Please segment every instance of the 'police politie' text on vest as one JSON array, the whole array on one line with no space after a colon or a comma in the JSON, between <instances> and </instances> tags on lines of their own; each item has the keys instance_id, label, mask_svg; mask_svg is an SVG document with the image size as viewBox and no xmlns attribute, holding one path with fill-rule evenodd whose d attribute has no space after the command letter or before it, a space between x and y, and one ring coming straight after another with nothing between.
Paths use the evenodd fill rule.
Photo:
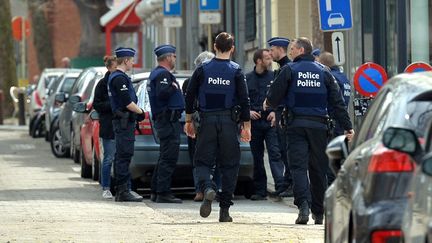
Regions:
<instances>
[{"instance_id":1,"label":"'police politie' text on vest","mask_svg":"<svg viewBox=\"0 0 432 243\"><path fill-rule=\"evenodd\" d=\"M226 80L222 78L218 77L216 78L208 77L208 84L219 85L230 85L230 80Z\"/></svg>"},{"instance_id":2,"label":"'police politie' text on vest","mask_svg":"<svg viewBox=\"0 0 432 243\"><path fill-rule=\"evenodd\" d=\"M319 73L307 72L298 72L297 88L298 87L312 87L310 88L318 87L318 89L321 85L320 79L320 75Z\"/></svg>"}]
</instances>

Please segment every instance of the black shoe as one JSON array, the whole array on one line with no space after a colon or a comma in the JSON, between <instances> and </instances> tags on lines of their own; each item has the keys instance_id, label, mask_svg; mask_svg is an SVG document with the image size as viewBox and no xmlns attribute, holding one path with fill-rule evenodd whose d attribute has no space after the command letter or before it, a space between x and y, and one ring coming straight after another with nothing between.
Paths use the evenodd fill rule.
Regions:
<instances>
[{"instance_id":1,"label":"black shoe","mask_svg":"<svg viewBox=\"0 0 432 243\"><path fill-rule=\"evenodd\" d=\"M315 223L315 224L320 225L324 224L323 223L324 216L321 214L316 214L318 215L312 214L312 218L314 219Z\"/></svg>"},{"instance_id":2,"label":"black shoe","mask_svg":"<svg viewBox=\"0 0 432 243\"><path fill-rule=\"evenodd\" d=\"M130 192L128 188L127 189L127 184L122 184L124 185L120 185L117 187L115 201L120 202L140 202L144 199L142 197L140 198L136 197L132 194Z\"/></svg>"},{"instance_id":3,"label":"black shoe","mask_svg":"<svg viewBox=\"0 0 432 243\"><path fill-rule=\"evenodd\" d=\"M219 217L219 222L232 222L233 220L231 216L229 214L229 208L220 208Z\"/></svg>"},{"instance_id":4,"label":"black shoe","mask_svg":"<svg viewBox=\"0 0 432 243\"><path fill-rule=\"evenodd\" d=\"M291 187L290 185L287 189L280 193L279 194L280 197L292 197L294 196L293 191L292 185Z\"/></svg>"},{"instance_id":5,"label":"black shoe","mask_svg":"<svg viewBox=\"0 0 432 243\"><path fill-rule=\"evenodd\" d=\"M182 200L178 198L171 194L158 194L156 198L156 203L182 203Z\"/></svg>"},{"instance_id":6,"label":"black shoe","mask_svg":"<svg viewBox=\"0 0 432 243\"><path fill-rule=\"evenodd\" d=\"M298 217L295 222L297 224L307 224L307 223L309 219L309 205L307 201L305 201L300 205L299 210Z\"/></svg>"},{"instance_id":7,"label":"black shoe","mask_svg":"<svg viewBox=\"0 0 432 243\"><path fill-rule=\"evenodd\" d=\"M257 194L253 194L255 195L252 195L250 199L254 201L265 200L267 200L267 197Z\"/></svg>"},{"instance_id":8,"label":"black shoe","mask_svg":"<svg viewBox=\"0 0 432 243\"><path fill-rule=\"evenodd\" d=\"M152 192L150 195L150 199L152 202L156 202L157 194Z\"/></svg>"},{"instance_id":9,"label":"black shoe","mask_svg":"<svg viewBox=\"0 0 432 243\"><path fill-rule=\"evenodd\" d=\"M208 188L207 190L206 188L204 195L204 199L200 207L200 216L205 218L209 216L211 212L212 208L211 205L213 200L215 199L216 193L212 188Z\"/></svg>"}]
</instances>

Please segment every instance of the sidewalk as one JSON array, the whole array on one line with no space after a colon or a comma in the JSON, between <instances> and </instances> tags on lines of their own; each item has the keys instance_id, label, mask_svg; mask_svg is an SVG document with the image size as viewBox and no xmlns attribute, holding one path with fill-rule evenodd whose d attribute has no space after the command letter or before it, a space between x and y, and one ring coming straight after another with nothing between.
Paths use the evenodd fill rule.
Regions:
<instances>
[{"instance_id":1,"label":"sidewalk","mask_svg":"<svg viewBox=\"0 0 432 243\"><path fill-rule=\"evenodd\" d=\"M26 125L18 125L18 119L16 118L7 118L3 120L3 125L0 125L0 130L17 131L28 131L29 126L28 125L28 119L26 119Z\"/></svg>"}]
</instances>

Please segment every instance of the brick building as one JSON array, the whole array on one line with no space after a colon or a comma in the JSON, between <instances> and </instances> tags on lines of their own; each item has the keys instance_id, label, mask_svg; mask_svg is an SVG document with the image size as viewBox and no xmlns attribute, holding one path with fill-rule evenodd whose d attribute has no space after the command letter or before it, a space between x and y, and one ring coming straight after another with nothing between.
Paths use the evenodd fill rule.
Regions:
<instances>
[{"instance_id":1,"label":"brick building","mask_svg":"<svg viewBox=\"0 0 432 243\"><path fill-rule=\"evenodd\" d=\"M51 39L53 47L53 56L55 64L55 67L59 67L61 59L66 56L72 59L77 56L79 52L80 38L81 33L80 18L78 10L73 0L52 0L50 11L46 11L50 27ZM39 68L37 60L35 47L33 44L33 34L32 32L30 38L27 44L28 46L28 73L29 81L32 82L32 77L42 72Z\"/></svg>"}]
</instances>

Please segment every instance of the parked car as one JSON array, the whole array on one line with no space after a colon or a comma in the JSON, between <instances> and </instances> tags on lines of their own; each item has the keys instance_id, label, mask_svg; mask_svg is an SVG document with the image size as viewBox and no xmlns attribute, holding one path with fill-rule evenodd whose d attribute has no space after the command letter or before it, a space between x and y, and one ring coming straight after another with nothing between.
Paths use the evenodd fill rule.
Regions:
<instances>
[{"instance_id":1,"label":"parked car","mask_svg":"<svg viewBox=\"0 0 432 243\"><path fill-rule=\"evenodd\" d=\"M139 129L136 133L135 140L136 138L134 154L130 167L132 179L138 179L145 186L149 187L154 168L158 161L159 155L159 141L156 130L153 126L152 116L147 89L149 73L141 73L133 76L133 80L137 92L138 100L138 106L142 108L146 113L146 119L139 123ZM193 187L192 164L189 156L187 138L186 134L182 131L180 142L180 149L178 162L173 177L173 184L177 187L185 187L183 186ZM241 143L241 162L239 173L238 193L242 193L249 198L253 192L252 186L253 166L253 161L249 143ZM191 76L191 72L182 72L173 73L181 87L185 80ZM185 114L183 112L180 122L184 125Z\"/></svg>"},{"instance_id":2,"label":"parked car","mask_svg":"<svg viewBox=\"0 0 432 243\"><path fill-rule=\"evenodd\" d=\"M415 74L402 74L391 79L380 91L369 110L358 133L355 138L349 152L344 136L337 137L329 143L326 151L330 159L331 166L338 176L325 193L325 242L394 242L400 240L402 233L402 216L408 201L407 193L409 189L408 184L412 177L416 162L407 154L383 146L383 136L386 129L391 126L399 126L412 129L421 140L424 135L432 116L432 107L429 102L420 101L414 99L417 95L432 90L432 73L419 73Z\"/></svg>"},{"instance_id":3,"label":"parked car","mask_svg":"<svg viewBox=\"0 0 432 243\"><path fill-rule=\"evenodd\" d=\"M44 103L45 99L45 95L46 89L50 83L51 82L63 74L68 69L60 68L50 68L48 69L44 69L40 76L36 87L31 94L30 103L29 114L30 116L29 131L32 131L32 126L34 122L37 117L36 116L37 112L40 111Z\"/></svg>"},{"instance_id":4,"label":"parked car","mask_svg":"<svg viewBox=\"0 0 432 243\"><path fill-rule=\"evenodd\" d=\"M413 130L402 127L392 127L387 130L383 140L385 146L392 149L409 154L417 163L409 188L408 197L409 197L408 204L404 212L402 227L404 242L410 243L414 242L417 243L432 242L432 153L432 123L430 123L425 136L424 145L424 149L421 148L422 141ZM432 90L416 96L415 100L428 102L432 107Z\"/></svg>"},{"instance_id":5,"label":"parked car","mask_svg":"<svg viewBox=\"0 0 432 243\"><path fill-rule=\"evenodd\" d=\"M51 136L50 132L53 121L57 118L60 110L60 104L54 100L57 93L65 93L67 98L70 94L72 87L79 75L83 71L80 69L69 69L62 75L50 84L46 92L46 98L44 107L45 113L45 122L46 134L49 139Z\"/></svg>"},{"instance_id":6,"label":"parked car","mask_svg":"<svg viewBox=\"0 0 432 243\"><path fill-rule=\"evenodd\" d=\"M59 95L56 96L56 100L60 102L64 102L62 111L59 117L59 124L61 141L64 147L70 149L70 154L73 159L75 163L79 163L80 156L79 151L79 130L73 129L73 125L72 121L74 118L73 112L73 108L74 104L84 101L88 101L91 95L92 89L96 81L100 79L102 75L106 72L106 67L91 67L84 70L77 79L72 88L71 94L66 101L65 96ZM89 85L92 88L88 89Z\"/></svg>"},{"instance_id":7,"label":"parked car","mask_svg":"<svg viewBox=\"0 0 432 243\"><path fill-rule=\"evenodd\" d=\"M49 137L52 153L57 157L66 157L70 156L70 149L64 146L61 139L60 130L58 119L64 107L63 103L67 100L70 94L72 88L78 77L81 72L74 71L70 71L62 76L59 84L57 88L53 93L47 100L47 104L52 103L46 111L46 115L47 133L49 133Z\"/></svg>"}]
</instances>

